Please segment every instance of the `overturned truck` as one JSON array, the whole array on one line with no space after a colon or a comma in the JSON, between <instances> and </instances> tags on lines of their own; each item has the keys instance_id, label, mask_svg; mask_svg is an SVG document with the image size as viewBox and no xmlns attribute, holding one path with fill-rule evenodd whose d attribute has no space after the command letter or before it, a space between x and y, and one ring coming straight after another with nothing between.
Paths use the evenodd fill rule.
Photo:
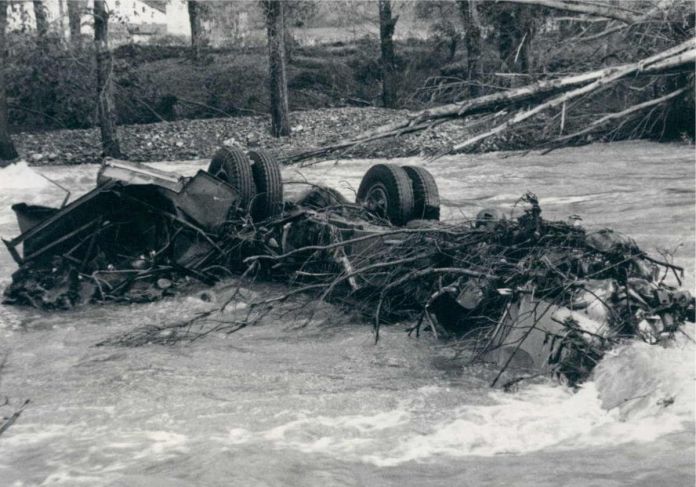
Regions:
<instances>
[{"instance_id":1,"label":"overturned truck","mask_svg":"<svg viewBox=\"0 0 696 487\"><path fill-rule=\"evenodd\" d=\"M19 267L5 293L5 303L63 310L85 303L153 301L197 282L209 285L228 277L260 278L287 283L288 294L252 304L249 309L267 309L290 298L325 301L361 314L373 322L377 338L383 322L413 322L412 332L427 327L439 337L449 337L468 344L478 359L498 363L501 372L509 368L554 374L574 383L586 378L603 353L624 339L637 337L654 344L669 338L687 321L694 322L694 297L680 288L683 269L647 255L629 238L607 229L591 232L574 222L544 220L535 194L525 194L521 199L519 217L505 217L496 209L483 210L473 220L455 224L441 222L437 184L430 173L422 167L378 164L366 171L353 204L332 188L313 186L295 201L284 201L280 169L271 155L263 151L244 152L224 147L217 152L207 169L190 178L125 161L107 160L101 165L96 188L60 209L19 204L14 206L22 234L5 243ZM672 274L678 286L667 285L666 274Z\"/></svg>"}]
</instances>

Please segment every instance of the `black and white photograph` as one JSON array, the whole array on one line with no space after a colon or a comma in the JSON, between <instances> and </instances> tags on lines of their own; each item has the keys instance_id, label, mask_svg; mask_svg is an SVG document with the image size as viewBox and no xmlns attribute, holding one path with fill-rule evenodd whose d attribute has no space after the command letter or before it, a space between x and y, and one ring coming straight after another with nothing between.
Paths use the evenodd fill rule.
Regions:
<instances>
[{"instance_id":1,"label":"black and white photograph","mask_svg":"<svg viewBox=\"0 0 696 487\"><path fill-rule=\"evenodd\" d=\"M495 487L693 487L696 483L696 3L692 0L0 0L0 486L243 487Z\"/></svg>"}]
</instances>

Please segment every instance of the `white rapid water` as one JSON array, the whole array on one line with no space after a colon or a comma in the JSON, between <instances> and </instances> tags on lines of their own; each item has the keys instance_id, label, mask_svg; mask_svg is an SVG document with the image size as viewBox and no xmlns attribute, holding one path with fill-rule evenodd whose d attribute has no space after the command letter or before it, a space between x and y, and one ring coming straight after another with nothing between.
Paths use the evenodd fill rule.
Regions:
<instances>
[{"instance_id":1,"label":"white rapid water","mask_svg":"<svg viewBox=\"0 0 696 487\"><path fill-rule=\"evenodd\" d=\"M694 398L696 346L683 334L668 349L635 342L623 344L599 363L592 380L576 392L548 380L510 393L488 389L493 370L468 364L430 337L408 338L397 325L386 330L379 344L374 346L369 327L325 310L308 327L298 328L301 319L273 320L229 337L213 336L199 342L172 347L94 348L96 342L149 322L163 322L212 306L192 295L139 306L99 306L54 315L0 305L0 359L7 357L0 375L0 398L9 398L0 415L10 415L26 399L32 400L16 423L0 439L0 485L293 485L656 485L694 485ZM569 149L546 156L490 155L446 158L426 164L440 184L447 218L472 217L483 205L509 207L528 189L540 195L544 215L555 219L578 213L587 225L609 225L635 237L643 248L676 247L676 262L688 267L687 285L693 289L694 219L693 148L640 142ZM7 239L18 232L9 205L17 201L57 205L65 193L36 174L36 170L72 190L74 196L92 188L97 167L30 168L23 164L0 170L0 235ZM343 161L284 171L284 179L327 183L349 194L372 161ZM8 254L0 251L0 284L7 284L14 266ZM158 164L163 167L189 174L205 162ZM227 291L220 285L211 292L219 299ZM260 285L254 292L274 292ZM302 189L289 184L288 193Z\"/></svg>"}]
</instances>

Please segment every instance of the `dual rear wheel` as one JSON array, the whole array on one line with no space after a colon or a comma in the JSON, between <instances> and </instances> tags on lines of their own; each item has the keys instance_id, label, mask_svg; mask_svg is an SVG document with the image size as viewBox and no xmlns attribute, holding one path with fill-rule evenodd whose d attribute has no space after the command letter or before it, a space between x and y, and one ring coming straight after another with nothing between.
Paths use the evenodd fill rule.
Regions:
<instances>
[{"instance_id":1,"label":"dual rear wheel","mask_svg":"<svg viewBox=\"0 0 696 487\"><path fill-rule=\"evenodd\" d=\"M378 164L371 167L363 177L357 193L357 202L375 214L390 221L393 225L403 225L413 220L440 220L440 201L437 185L431 173L424 168L417 166L399 166L392 164ZM283 208L283 185L279 165L267 151L259 150L246 153L236 148L222 147L215 154L208 168L208 172L236 188L240 198L239 206L248 210L254 220L258 221L279 215Z\"/></svg>"},{"instance_id":2,"label":"dual rear wheel","mask_svg":"<svg viewBox=\"0 0 696 487\"><path fill-rule=\"evenodd\" d=\"M208 172L231 185L238 191L240 199L239 206L248 209L254 221L259 221L279 215L283 208L283 186L279 164L268 152L262 150L252 151L245 153L240 149L227 147L222 147L215 154L208 168Z\"/></svg>"},{"instance_id":3,"label":"dual rear wheel","mask_svg":"<svg viewBox=\"0 0 696 487\"><path fill-rule=\"evenodd\" d=\"M424 168L417 166L397 166L393 164L377 164L369 169L362 180L357 193L357 202L379 216L388 219L393 225L404 225L410 221L418 219L429 220L439 220L440 214L440 200L437 185L431 173Z\"/></svg>"}]
</instances>

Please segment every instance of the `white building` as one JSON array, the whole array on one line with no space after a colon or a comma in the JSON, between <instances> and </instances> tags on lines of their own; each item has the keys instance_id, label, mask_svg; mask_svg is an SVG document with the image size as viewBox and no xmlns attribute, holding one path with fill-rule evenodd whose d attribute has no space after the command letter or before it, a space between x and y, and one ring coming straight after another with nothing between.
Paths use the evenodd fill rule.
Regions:
<instances>
[{"instance_id":1,"label":"white building","mask_svg":"<svg viewBox=\"0 0 696 487\"><path fill-rule=\"evenodd\" d=\"M190 30L186 0L106 0L107 7L110 12L109 26L112 40L114 44L126 42L146 42L152 38L167 34L190 36ZM8 30L30 31L36 29L33 4L31 0L11 0L8 12ZM43 0L51 30L61 32L68 36L67 0ZM82 31L83 35L91 35L93 22L91 15L94 0L83 0Z\"/></svg>"}]
</instances>

